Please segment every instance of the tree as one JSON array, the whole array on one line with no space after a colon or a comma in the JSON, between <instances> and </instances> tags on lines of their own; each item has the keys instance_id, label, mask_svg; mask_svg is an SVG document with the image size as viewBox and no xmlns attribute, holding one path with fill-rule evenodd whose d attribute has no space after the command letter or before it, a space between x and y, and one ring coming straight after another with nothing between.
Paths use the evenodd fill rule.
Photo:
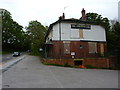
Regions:
<instances>
[{"instance_id":1,"label":"tree","mask_svg":"<svg viewBox=\"0 0 120 90\"><path fill-rule=\"evenodd\" d=\"M11 13L6 10L2 9L0 12L0 14L2 17L2 46L3 50L6 49L6 50L10 49L15 50L24 50L28 49L28 45L27 47L28 44L25 45L26 41L27 42L29 41L25 39L27 38L25 32L23 31L23 27L17 23L17 22L12 19Z\"/></svg>"},{"instance_id":2,"label":"tree","mask_svg":"<svg viewBox=\"0 0 120 90\"><path fill-rule=\"evenodd\" d=\"M37 54L38 56L39 52L39 48L43 48L42 47L44 43L44 40L46 32L46 28L39 22L36 20L37 21L33 21L29 22L29 24L27 28L27 32L30 37L31 41L31 53L33 54Z\"/></svg>"},{"instance_id":3,"label":"tree","mask_svg":"<svg viewBox=\"0 0 120 90\"><path fill-rule=\"evenodd\" d=\"M114 37L115 41L114 46L116 50L118 50L120 53L120 23L118 22L116 22L116 23L112 25L112 32L114 33L115 39Z\"/></svg>"}]
</instances>

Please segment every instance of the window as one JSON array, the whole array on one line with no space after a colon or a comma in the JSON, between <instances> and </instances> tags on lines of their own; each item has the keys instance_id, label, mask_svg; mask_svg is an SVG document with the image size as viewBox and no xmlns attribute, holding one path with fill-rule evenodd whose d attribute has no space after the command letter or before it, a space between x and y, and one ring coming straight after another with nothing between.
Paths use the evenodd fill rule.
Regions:
<instances>
[{"instance_id":1,"label":"window","mask_svg":"<svg viewBox=\"0 0 120 90\"><path fill-rule=\"evenodd\" d=\"M74 63L76 66L83 65L83 60L79 60L81 61L74 61Z\"/></svg>"},{"instance_id":2,"label":"window","mask_svg":"<svg viewBox=\"0 0 120 90\"><path fill-rule=\"evenodd\" d=\"M80 45L80 49L84 48L83 47L83 45Z\"/></svg>"},{"instance_id":3,"label":"window","mask_svg":"<svg viewBox=\"0 0 120 90\"><path fill-rule=\"evenodd\" d=\"M87 43L89 44L89 53L97 53L97 47L96 42L91 42Z\"/></svg>"},{"instance_id":4,"label":"window","mask_svg":"<svg viewBox=\"0 0 120 90\"><path fill-rule=\"evenodd\" d=\"M102 56L104 56L104 44L102 42L100 45L100 51Z\"/></svg>"},{"instance_id":5,"label":"window","mask_svg":"<svg viewBox=\"0 0 120 90\"><path fill-rule=\"evenodd\" d=\"M71 29L71 35L70 35L72 39L77 39L84 38L84 36L83 29Z\"/></svg>"},{"instance_id":6,"label":"window","mask_svg":"<svg viewBox=\"0 0 120 90\"><path fill-rule=\"evenodd\" d=\"M80 38L83 38L83 29L81 29L80 28L79 33Z\"/></svg>"},{"instance_id":7,"label":"window","mask_svg":"<svg viewBox=\"0 0 120 90\"><path fill-rule=\"evenodd\" d=\"M64 53L66 54L70 54L70 42L63 42L64 44Z\"/></svg>"}]
</instances>

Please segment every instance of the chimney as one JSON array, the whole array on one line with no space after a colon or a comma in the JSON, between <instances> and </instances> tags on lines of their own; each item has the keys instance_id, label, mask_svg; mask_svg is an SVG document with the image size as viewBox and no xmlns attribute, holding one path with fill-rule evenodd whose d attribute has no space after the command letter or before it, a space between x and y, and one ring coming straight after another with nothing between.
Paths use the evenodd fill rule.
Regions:
<instances>
[{"instance_id":1,"label":"chimney","mask_svg":"<svg viewBox=\"0 0 120 90\"><path fill-rule=\"evenodd\" d=\"M65 14L63 12L62 19L63 21L65 18Z\"/></svg>"},{"instance_id":2,"label":"chimney","mask_svg":"<svg viewBox=\"0 0 120 90\"><path fill-rule=\"evenodd\" d=\"M83 8L81 12L82 14L82 20L85 21L86 21L86 16L84 8Z\"/></svg>"}]
</instances>

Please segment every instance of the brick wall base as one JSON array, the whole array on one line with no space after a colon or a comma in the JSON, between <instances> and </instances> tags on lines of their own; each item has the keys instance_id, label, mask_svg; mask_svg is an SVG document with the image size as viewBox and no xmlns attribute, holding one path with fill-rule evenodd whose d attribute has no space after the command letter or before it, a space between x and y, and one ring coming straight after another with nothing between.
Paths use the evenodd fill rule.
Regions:
<instances>
[{"instance_id":1,"label":"brick wall base","mask_svg":"<svg viewBox=\"0 0 120 90\"><path fill-rule=\"evenodd\" d=\"M51 64L64 65L67 63L71 66L74 66L74 60L72 59L43 59L42 62L46 64Z\"/></svg>"},{"instance_id":2,"label":"brick wall base","mask_svg":"<svg viewBox=\"0 0 120 90\"><path fill-rule=\"evenodd\" d=\"M78 61L82 61L82 65L86 66L87 65L94 66L95 67L104 68L117 67L117 59L113 57L114 58L91 58L77 59L77 60ZM74 59L42 59L42 63L43 62L46 64L51 64L64 65L67 63L71 66L75 66L75 61L77 61Z\"/></svg>"}]
</instances>

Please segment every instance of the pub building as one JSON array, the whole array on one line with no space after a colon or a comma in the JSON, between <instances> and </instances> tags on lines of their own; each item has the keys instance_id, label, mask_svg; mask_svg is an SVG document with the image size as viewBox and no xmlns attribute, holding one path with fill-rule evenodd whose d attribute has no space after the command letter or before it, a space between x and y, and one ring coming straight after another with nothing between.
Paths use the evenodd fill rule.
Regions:
<instances>
[{"instance_id":1,"label":"pub building","mask_svg":"<svg viewBox=\"0 0 120 90\"><path fill-rule=\"evenodd\" d=\"M72 19L65 19L65 15L63 12L63 15L55 22L51 24L50 25L46 35L45 42L45 57L48 58L61 58L65 59L65 58L69 59L71 58L76 59L80 58L95 57L100 56L98 55L104 56L105 52L107 51L106 48L106 35L105 28L100 25L100 24L93 22L88 21L86 20L86 16L84 8L83 8L81 12L82 14L82 20L78 19L70 18Z\"/></svg>"}]
</instances>

